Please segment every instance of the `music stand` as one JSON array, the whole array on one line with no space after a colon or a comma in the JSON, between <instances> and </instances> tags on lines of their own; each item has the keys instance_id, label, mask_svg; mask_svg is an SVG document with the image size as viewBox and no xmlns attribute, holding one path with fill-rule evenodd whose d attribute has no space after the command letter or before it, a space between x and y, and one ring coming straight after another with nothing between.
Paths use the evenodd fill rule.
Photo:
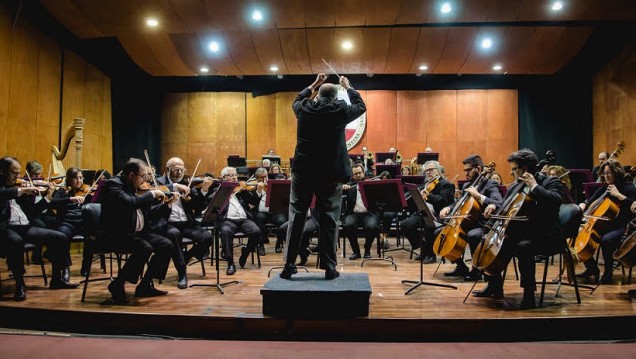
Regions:
<instances>
[{"instance_id":1,"label":"music stand","mask_svg":"<svg viewBox=\"0 0 636 359\"><path fill-rule=\"evenodd\" d=\"M431 161L438 161L439 157L439 153L431 152L426 152L422 153L417 153L417 158L416 162L420 165L424 165L426 162Z\"/></svg>"},{"instance_id":2,"label":"music stand","mask_svg":"<svg viewBox=\"0 0 636 359\"><path fill-rule=\"evenodd\" d=\"M269 213L284 213L288 212L290 194L291 180L269 180L267 183L265 207L269 207Z\"/></svg>"},{"instance_id":3,"label":"music stand","mask_svg":"<svg viewBox=\"0 0 636 359\"><path fill-rule=\"evenodd\" d=\"M569 173L568 177L569 176L574 194L574 203L580 203L585 201L585 195L583 187L583 183L594 182L591 171L587 169L568 169Z\"/></svg>"},{"instance_id":4,"label":"music stand","mask_svg":"<svg viewBox=\"0 0 636 359\"><path fill-rule=\"evenodd\" d=\"M230 198L238 184L235 182L222 182L214 194L209 204L203 213L202 223L212 223L217 221L218 213L228 206ZM241 282L236 280L223 283L220 283L220 264L219 266L220 249L219 230L214 227L214 240L216 272L216 284L193 284L189 287L201 286L206 287L216 287L224 295L223 287L235 284L239 284Z\"/></svg>"},{"instance_id":5,"label":"music stand","mask_svg":"<svg viewBox=\"0 0 636 359\"><path fill-rule=\"evenodd\" d=\"M246 158L244 157L238 157L228 156L227 160L227 164L228 166L237 168L238 167L245 167L246 165Z\"/></svg>"},{"instance_id":6,"label":"music stand","mask_svg":"<svg viewBox=\"0 0 636 359\"><path fill-rule=\"evenodd\" d=\"M380 175L381 173L385 171L389 173L390 174L392 178L394 178L400 174L401 165L398 164L392 165L376 164L376 175Z\"/></svg>"},{"instance_id":7,"label":"music stand","mask_svg":"<svg viewBox=\"0 0 636 359\"><path fill-rule=\"evenodd\" d=\"M422 216L423 222L420 235L420 248L424 248L423 239L424 228L435 228L434 216L431 213L423 198L422 198L416 185L408 184L404 184L410 194L418 210L418 214ZM405 295L409 294L421 285L426 285L457 289L457 287L452 285L428 282L424 282L423 277L423 253L420 253L420 277L419 281L405 280L401 280L402 284L413 284L413 286L406 291Z\"/></svg>"},{"instance_id":8,"label":"music stand","mask_svg":"<svg viewBox=\"0 0 636 359\"><path fill-rule=\"evenodd\" d=\"M406 206L406 202L404 195L402 183L399 179L392 179L388 180L378 180L358 182L358 186L363 203L369 212L377 212L382 220L385 211L400 211ZM361 267L364 265L365 261L372 260L377 260L390 262L397 271L397 265L391 256L386 258L384 248L378 241L378 245L381 249L380 254L381 258L374 258L362 260Z\"/></svg>"},{"instance_id":9,"label":"music stand","mask_svg":"<svg viewBox=\"0 0 636 359\"><path fill-rule=\"evenodd\" d=\"M281 158L280 156L270 155L262 155L262 160L269 159L271 164L281 164Z\"/></svg>"},{"instance_id":10,"label":"music stand","mask_svg":"<svg viewBox=\"0 0 636 359\"><path fill-rule=\"evenodd\" d=\"M396 152L377 152L375 155L376 165L379 164L383 164L389 157L394 163L396 160Z\"/></svg>"}]
</instances>

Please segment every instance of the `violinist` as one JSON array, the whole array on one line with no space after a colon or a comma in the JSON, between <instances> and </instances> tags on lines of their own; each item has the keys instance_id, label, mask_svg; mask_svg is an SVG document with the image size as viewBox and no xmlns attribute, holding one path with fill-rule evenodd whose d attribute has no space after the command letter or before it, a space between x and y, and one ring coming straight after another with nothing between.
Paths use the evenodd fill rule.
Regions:
<instances>
[{"instance_id":1,"label":"violinist","mask_svg":"<svg viewBox=\"0 0 636 359\"><path fill-rule=\"evenodd\" d=\"M125 281L134 284L142 277L135 291L135 297L153 297L167 294L167 292L157 289L151 281L154 279L164 280L166 274L173 249L170 239L151 232L149 223L153 216L159 217L166 214L153 212L165 210L165 206L153 206L157 199L163 199L165 195L164 191L153 189L148 190L137 196L138 191L149 177L150 169L144 161L132 157L125 164L120 175L114 177L106 181L101 191L101 224L106 233L107 247L111 248L132 251L116 278L107 286L115 304L123 304L128 301L125 290ZM145 274L142 269L148 264Z\"/></svg>"},{"instance_id":2,"label":"violinist","mask_svg":"<svg viewBox=\"0 0 636 359\"><path fill-rule=\"evenodd\" d=\"M423 166L423 171L426 177L426 182L420 193L426 202L430 205L431 211L436 217L443 208L450 205L454 200L455 186L443 177L443 168L438 161L427 161ZM400 227L404 232L411 245L413 250L420 248L420 239L418 230L423 224L423 220L419 212L400 222ZM433 250L434 228L426 228L424 247L421 252L424 257L423 262L427 264L436 263L436 256ZM419 256L415 258L419 261Z\"/></svg>"},{"instance_id":3,"label":"violinist","mask_svg":"<svg viewBox=\"0 0 636 359\"><path fill-rule=\"evenodd\" d=\"M481 173L485 172L482 158L478 155L470 155L462 161L463 167L466 177L467 182L463 185L462 192L465 192L477 200L482 208L493 204L498 209L502 203L502 197L496 182L486 178L480 179L479 183L475 183ZM484 233L484 225L487 221L481 216L478 221L469 222L466 239L470 248L471 254L474 252ZM467 281L475 281L482 277L479 270L474 268L469 272L468 268L464 262L463 258L460 258L454 263L458 266L451 272L443 274L446 276L454 276L463 277ZM452 204L443 208L440 212L440 218L445 219L451 212L457 201ZM435 235L437 238L438 230Z\"/></svg>"},{"instance_id":4,"label":"violinist","mask_svg":"<svg viewBox=\"0 0 636 359\"><path fill-rule=\"evenodd\" d=\"M364 253L363 258L367 259L372 257L370 252L374 238L378 235L378 214L373 212L369 212L362 200L358 183L365 180L364 166L360 163L356 163L352 168L352 182L343 185L343 192L346 198L346 207L344 211L343 234L347 237L352 248L352 254L348 259L353 260L361 258L360 249L358 242L358 227L362 227L362 231L365 236Z\"/></svg>"},{"instance_id":5,"label":"violinist","mask_svg":"<svg viewBox=\"0 0 636 359\"><path fill-rule=\"evenodd\" d=\"M258 197L249 195L245 189L232 194L230 198L228 206L222 209L218 215L218 223L217 228L220 228L221 239L224 256L228 263L226 275L234 275L236 272L236 267L233 260L233 237L238 232L244 233L248 238L247 246L242 248L241 254L239 258L239 265L243 268L249 254L254 251L261 238L261 232L258 226L254 221L254 216L252 208L258 205ZM238 182L238 177L236 168L232 167L224 167L221 172L221 177L223 181ZM211 200L216 192L214 190L206 199Z\"/></svg>"},{"instance_id":6,"label":"violinist","mask_svg":"<svg viewBox=\"0 0 636 359\"><path fill-rule=\"evenodd\" d=\"M211 232L203 229L195 219L195 215L203 210L203 196L197 188L189 188L188 184L184 182L184 176L186 171L183 160L177 157L172 157L166 162L165 173L161 176L156 178L157 184L167 186L170 192L176 192L181 195L171 203L169 216L158 218L153 224L153 231L171 239L173 247L172 259L178 275L177 288L182 289L188 288L186 267L191 258L195 258L200 261L208 256L213 238ZM183 237L191 238L194 244L191 249L184 253L181 244ZM184 200L184 196L189 196L191 200Z\"/></svg>"},{"instance_id":7,"label":"violinist","mask_svg":"<svg viewBox=\"0 0 636 359\"><path fill-rule=\"evenodd\" d=\"M81 191L89 192L87 188L91 186L83 184L84 177L80 169L75 167L70 167L66 173L65 182L66 186L55 191L50 207L56 210L56 220L57 218L56 230L66 235L69 245L74 235L83 232L83 218L81 206L85 203L90 202L90 194L85 194ZM68 254L66 261L67 266L63 270L63 277L67 282L69 281L71 260L70 255L70 246L66 249Z\"/></svg>"},{"instance_id":8,"label":"violinist","mask_svg":"<svg viewBox=\"0 0 636 359\"><path fill-rule=\"evenodd\" d=\"M273 163L275 164L272 164L269 170L269 174L273 174L275 178L280 176L277 175L282 175L283 179L287 178L286 177L285 173L283 172L281 166L277 163Z\"/></svg>"},{"instance_id":9,"label":"violinist","mask_svg":"<svg viewBox=\"0 0 636 359\"><path fill-rule=\"evenodd\" d=\"M599 188L589 199L579 205L583 211L597 199L607 192L612 200L619 204L620 209L617 217L608 223L601 234L601 245L604 261L604 272L600 279L601 283L606 284L611 283L614 261L613 254L619 245L621 236L627 225L634 218L634 214L629 208L636 199L636 189L633 184L626 182L624 169L618 161L613 159L609 159L600 166L600 173L602 181L606 186ZM584 263L586 268L584 272L577 274L577 277L588 279L592 277L598 281L599 275L599 270L596 261L593 256Z\"/></svg>"},{"instance_id":10,"label":"violinist","mask_svg":"<svg viewBox=\"0 0 636 359\"><path fill-rule=\"evenodd\" d=\"M68 238L62 233L50 229L35 227L30 219L48 207L53 195L53 188L49 187L41 200L34 202L33 197L40 193L40 189L31 185L21 187L17 187L16 183L21 171L21 165L16 158L7 156L0 159L0 244L3 248L7 259L7 265L13 276L16 284L13 298L17 301L22 301L26 299L26 288L24 280L24 243L46 244L48 251L48 258L52 264L52 271L49 289L70 289L78 286L63 280L62 271L67 265L66 260L68 253Z\"/></svg>"},{"instance_id":11,"label":"violinist","mask_svg":"<svg viewBox=\"0 0 636 359\"><path fill-rule=\"evenodd\" d=\"M56 224L57 224L55 215L47 208L33 218L31 220L31 224L37 227L44 228L55 228ZM25 168L29 176L22 177L23 181L36 180L41 180L42 176L43 166L37 161L33 160L27 162ZM41 246L36 246L32 252L31 261L35 264L43 264L42 255L42 250ZM42 195L38 193L33 199L36 202L42 199Z\"/></svg>"},{"instance_id":12,"label":"violinist","mask_svg":"<svg viewBox=\"0 0 636 359\"><path fill-rule=\"evenodd\" d=\"M265 251L264 244L269 242L267 231L265 227L266 224L272 224L278 229L288 218L288 213L270 213L269 207L265 206L267 198L267 194L266 190L268 175L267 170L262 167L255 170L256 184L256 189L250 192L248 195L255 196L251 201L258 201L258 205L254 209L255 223L259 226L261 233L261 239L258 245L258 251L261 256L265 255ZM276 254L282 252L282 248L283 242L277 240L275 247ZM277 163L271 166L278 166Z\"/></svg>"},{"instance_id":13,"label":"violinist","mask_svg":"<svg viewBox=\"0 0 636 359\"><path fill-rule=\"evenodd\" d=\"M509 199L522 191L529 195L530 203L524 205L528 205L528 221L516 221L508 228L506 241L510 240L514 243L513 252L509 259L514 255L519 259L520 286L525 289L520 309L528 309L536 307L534 293L536 289L535 282L535 255L553 250L555 246L560 246L564 240L559 221L559 211L563 196L563 186L557 178L548 177L536 172L536 176L531 173L536 169L538 158L534 152L528 149L522 149L511 154L507 160L510 165L511 173L515 180L503 200L504 203L499 211L494 203L487 205L484 211L484 217L488 218L492 215L506 209L506 205ZM482 290L474 291L473 295L477 297L488 297L503 298L503 282L500 272L496 275L487 277L487 286Z\"/></svg>"}]
</instances>

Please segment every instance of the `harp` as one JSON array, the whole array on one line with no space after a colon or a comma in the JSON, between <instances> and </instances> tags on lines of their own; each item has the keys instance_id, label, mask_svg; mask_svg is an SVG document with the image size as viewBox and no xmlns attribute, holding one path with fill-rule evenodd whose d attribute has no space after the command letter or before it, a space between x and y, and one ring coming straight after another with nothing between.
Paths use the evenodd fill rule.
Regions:
<instances>
[{"instance_id":1,"label":"harp","mask_svg":"<svg viewBox=\"0 0 636 359\"><path fill-rule=\"evenodd\" d=\"M66 170L62 161L64 160L70 147L71 140L75 139L75 161L74 166L81 169L83 142L83 133L84 125L86 120L82 118L75 118L66 130L62 144L62 148L61 150L54 146L51 147L52 153L52 158L53 172L57 174L65 174Z\"/></svg>"}]
</instances>

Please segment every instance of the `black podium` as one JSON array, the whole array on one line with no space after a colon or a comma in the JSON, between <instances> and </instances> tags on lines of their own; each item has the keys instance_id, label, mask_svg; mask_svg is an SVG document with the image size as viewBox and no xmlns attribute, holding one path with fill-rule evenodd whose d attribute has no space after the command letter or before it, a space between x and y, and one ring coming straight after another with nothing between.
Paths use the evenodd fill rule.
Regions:
<instances>
[{"instance_id":1,"label":"black podium","mask_svg":"<svg viewBox=\"0 0 636 359\"><path fill-rule=\"evenodd\" d=\"M402 182L398 179L391 179L389 180L375 180L358 182L358 186L363 203L369 212L374 212L378 213L380 219L383 219L385 211L401 211L406 205L406 201L404 195ZM397 266L393 258L385 256L384 246L377 245L381 247L380 258L376 258L366 259L361 262L361 268L366 261L377 260L390 262L397 271Z\"/></svg>"},{"instance_id":2,"label":"black podium","mask_svg":"<svg viewBox=\"0 0 636 359\"><path fill-rule=\"evenodd\" d=\"M413 184L405 184L406 189L410 194L418 210L418 214L422 216L423 222L420 233L420 249L424 246L423 242L424 228L434 228L435 226L434 217L420 194L417 186ZM421 285L428 285L456 289L458 288L452 285L428 282L423 282L423 254L420 252L420 277L419 281L406 280L402 280L402 284L413 284L413 286L406 291L405 295L409 294Z\"/></svg>"},{"instance_id":3,"label":"black podium","mask_svg":"<svg viewBox=\"0 0 636 359\"><path fill-rule=\"evenodd\" d=\"M213 223L217 221L219 212L228 206L230 198L238 184L235 182L222 182L214 194L209 204L203 213L202 219L202 223ZM219 263L220 251L220 246L219 229L215 226L213 235L214 239L216 274L216 284L193 284L189 286L191 287L199 286L210 287L214 286L224 295L223 287L239 283L241 282L235 280L224 283L220 283L220 267Z\"/></svg>"}]
</instances>

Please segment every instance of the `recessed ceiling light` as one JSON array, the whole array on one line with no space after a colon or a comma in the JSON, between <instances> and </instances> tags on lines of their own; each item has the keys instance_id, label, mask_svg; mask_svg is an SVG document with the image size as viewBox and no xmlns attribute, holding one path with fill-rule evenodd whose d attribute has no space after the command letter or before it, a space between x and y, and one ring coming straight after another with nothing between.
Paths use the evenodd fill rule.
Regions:
<instances>
[{"instance_id":1,"label":"recessed ceiling light","mask_svg":"<svg viewBox=\"0 0 636 359\"><path fill-rule=\"evenodd\" d=\"M490 38L486 38L482 40L481 47L485 49L491 48L493 43L491 39Z\"/></svg>"},{"instance_id":2,"label":"recessed ceiling light","mask_svg":"<svg viewBox=\"0 0 636 359\"><path fill-rule=\"evenodd\" d=\"M270 68L270 71L275 72L279 71L279 70L278 66L274 65L273 64Z\"/></svg>"},{"instance_id":3,"label":"recessed ceiling light","mask_svg":"<svg viewBox=\"0 0 636 359\"><path fill-rule=\"evenodd\" d=\"M420 66L419 65L419 70L420 70L424 71L428 69L428 66L424 64Z\"/></svg>"},{"instance_id":4,"label":"recessed ceiling light","mask_svg":"<svg viewBox=\"0 0 636 359\"><path fill-rule=\"evenodd\" d=\"M352 42L348 40L346 40L342 43L342 47L347 50L351 49L353 46Z\"/></svg>"},{"instance_id":5,"label":"recessed ceiling light","mask_svg":"<svg viewBox=\"0 0 636 359\"><path fill-rule=\"evenodd\" d=\"M263 15L261 11L259 10L254 10L252 13L252 19L256 21L261 21L263 19Z\"/></svg>"},{"instance_id":6,"label":"recessed ceiling light","mask_svg":"<svg viewBox=\"0 0 636 359\"><path fill-rule=\"evenodd\" d=\"M452 7L450 3L448 2L446 2L442 4L440 10L442 13L446 14L452 11Z\"/></svg>"},{"instance_id":7,"label":"recessed ceiling light","mask_svg":"<svg viewBox=\"0 0 636 359\"><path fill-rule=\"evenodd\" d=\"M157 27L159 23L157 19L153 18L148 18L146 21L147 26L152 27Z\"/></svg>"},{"instance_id":8,"label":"recessed ceiling light","mask_svg":"<svg viewBox=\"0 0 636 359\"><path fill-rule=\"evenodd\" d=\"M209 68L205 67L201 67L199 70L199 72L203 73L207 73L209 72Z\"/></svg>"},{"instance_id":9,"label":"recessed ceiling light","mask_svg":"<svg viewBox=\"0 0 636 359\"><path fill-rule=\"evenodd\" d=\"M218 52L220 48L219 43L216 41L211 41L209 44L209 49L213 52Z\"/></svg>"},{"instance_id":10,"label":"recessed ceiling light","mask_svg":"<svg viewBox=\"0 0 636 359\"><path fill-rule=\"evenodd\" d=\"M552 10L554 11L558 11L562 10L563 6L563 2L561 1L554 1L551 7Z\"/></svg>"},{"instance_id":11,"label":"recessed ceiling light","mask_svg":"<svg viewBox=\"0 0 636 359\"><path fill-rule=\"evenodd\" d=\"M491 68L496 71L500 71L503 68L501 64L496 64Z\"/></svg>"}]
</instances>

